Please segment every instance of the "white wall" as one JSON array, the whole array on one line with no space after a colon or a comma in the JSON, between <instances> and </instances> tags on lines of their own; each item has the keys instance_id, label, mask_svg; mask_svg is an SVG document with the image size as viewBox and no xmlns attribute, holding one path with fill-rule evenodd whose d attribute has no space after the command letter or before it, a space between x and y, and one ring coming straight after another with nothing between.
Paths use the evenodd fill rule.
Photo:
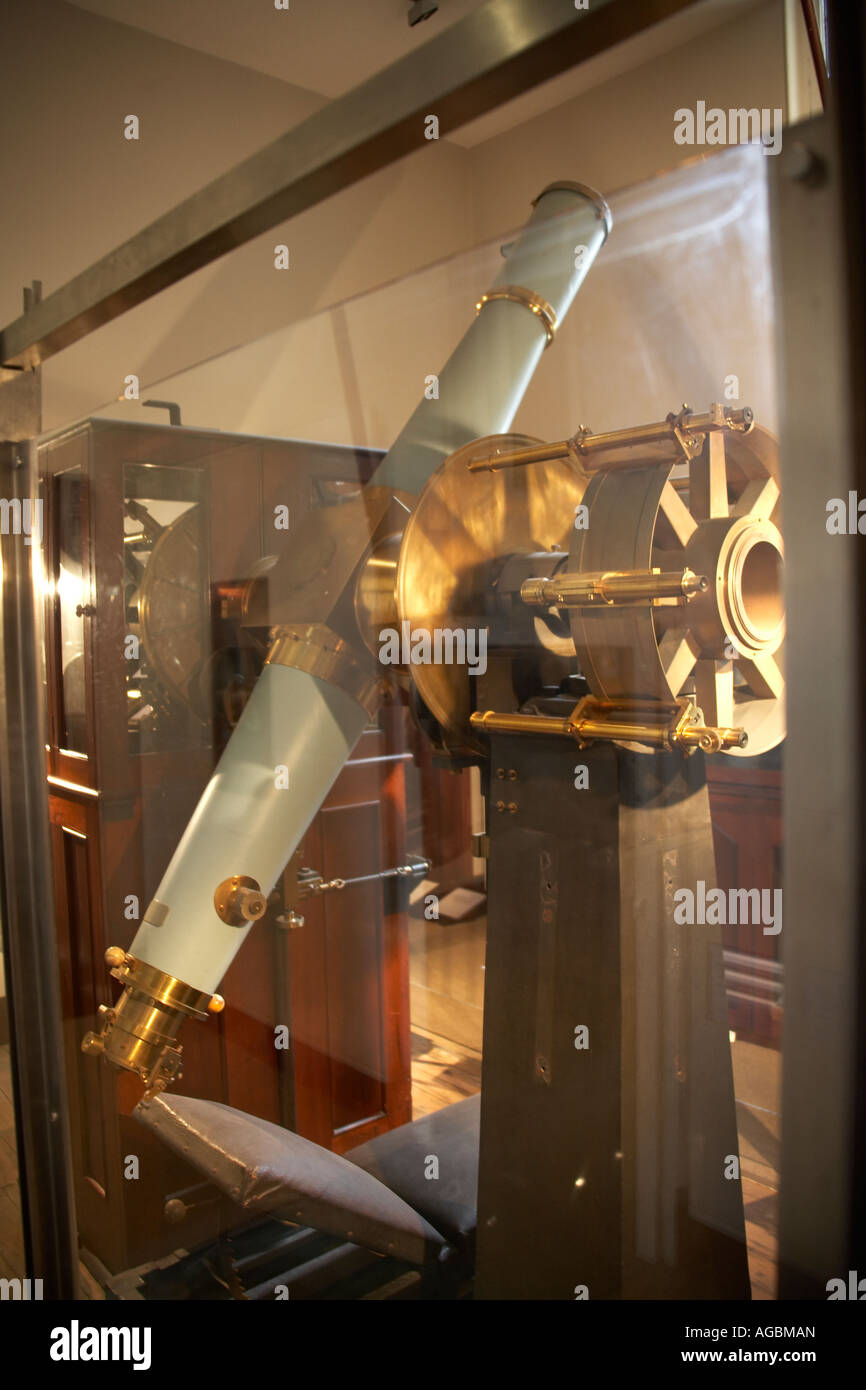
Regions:
<instances>
[{"instance_id":1,"label":"white wall","mask_svg":"<svg viewBox=\"0 0 866 1390\"><path fill-rule=\"evenodd\" d=\"M444 272L445 281L415 276L411 300L399 282L415 271L494 240L525 221L531 198L553 177L578 178L610 194L696 154L673 143L673 111L700 98L720 106L785 106L782 0L773 1L472 149L436 142L223 259L51 360L44 369L46 429L101 410L119 394L125 374L139 374L144 394L166 395L166 379L240 344L254 344L243 373L227 360L200 377L184 408L190 423L386 445L412 408L425 374L437 370L469 321L476 291L485 287L494 268L489 249ZM285 83L85 13L58 0L1 0L0 45L5 102L0 184L6 194L0 207L0 317L5 323L18 313L21 284L41 277L47 293L183 197L315 110L322 99ZM536 432L551 419L552 400L532 388L526 410ZM142 118L142 140L124 141L121 119L132 110ZM273 245L282 240L290 246L291 271L273 270ZM552 365L560 345L544 359L542 375L561 383ZM353 301L392 283L362 309ZM371 327L352 335L360 314Z\"/></svg>"},{"instance_id":2,"label":"white wall","mask_svg":"<svg viewBox=\"0 0 866 1390\"><path fill-rule=\"evenodd\" d=\"M660 418L684 400L701 409L724 396L727 377L738 377L740 404L750 404L767 427L776 429L772 302L765 178L767 157L755 149L730 149L613 196L614 231L536 373L513 428L543 438L562 438L585 422L597 431ZM499 238L271 334L161 383L160 392L181 403L185 424L256 434L280 435L291 421L298 437L386 448L423 392L426 375L436 372L465 328L472 305L497 274L501 254ZM124 419L149 414L136 405L115 403L104 412Z\"/></svg>"},{"instance_id":3,"label":"white wall","mask_svg":"<svg viewBox=\"0 0 866 1390\"><path fill-rule=\"evenodd\" d=\"M0 0L0 75L4 109L0 164L1 320L6 324L20 313L22 284L42 278L46 295L197 189L284 132L323 104L322 98L279 81L94 16L55 0ZM119 392L129 371L148 383L416 267L473 241L465 152L442 141L395 165L187 279L49 362L44 372L46 428L92 412ZM285 241L291 246L292 272L280 281L273 267L273 245ZM123 117L131 112L141 119L141 140L123 139Z\"/></svg>"}]
</instances>

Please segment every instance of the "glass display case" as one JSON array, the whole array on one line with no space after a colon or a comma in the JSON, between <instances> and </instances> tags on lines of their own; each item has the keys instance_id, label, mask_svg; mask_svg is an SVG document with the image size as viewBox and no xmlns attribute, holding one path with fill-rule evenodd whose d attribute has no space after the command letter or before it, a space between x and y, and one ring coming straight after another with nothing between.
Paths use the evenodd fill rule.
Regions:
<instances>
[{"instance_id":1,"label":"glass display case","mask_svg":"<svg viewBox=\"0 0 866 1390\"><path fill-rule=\"evenodd\" d=\"M794 1081L808 1021L843 1007L843 935L819 977L792 890L818 838L792 811L802 776L804 633L787 597L806 589L803 433L789 448L797 409L790 323L802 323L796 243L809 219L790 200L827 187L826 126L794 145L780 174L765 136L695 151L623 180L608 156L584 164L613 171L602 191L584 182L580 159L547 178L549 121L574 122L544 87L537 112L479 140L493 171L468 211L456 191L408 266L354 264L365 230L328 209L320 248L256 245L286 319L208 351L187 349L143 391L116 397L26 437L44 532L27 574L5 534L3 565L34 635L31 661L46 839L44 1016L53 1019L58 1125L63 1115L78 1297L117 1303L376 1300L719 1303L731 1328L752 1302L827 1291L838 1270L820 1263L797 1201L803 1176L783 1137L805 1123ZM26 725L23 692L0 730L0 776L12 963L11 1058L24 1035L25 892L9 868L42 812L32 795L17 831L10 822L15 719ZM500 141L521 154L520 197L493 195ZM23 1061L5 1137L30 1123ZM830 575L823 515L812 515L817 574ZM0 629L7 691L16 630L8 610ZM819 1110L844 1072L809 1076ZM24 1238L11 1238L3 1269L23 1268ZM802 979L823 981L815 1015ZM813 1223L837 1200L817 1193ZM771 70L766 109L781 116ZM220 273L240 276L239 246Z\"/></svg>"},{"instance_id":2,"label":"glass display case","mask_svg":"<svg viewBox=\"0 0 866 1390\"><path fill-rule=\"evenodd\" d=\"M778 1082L759 1050L778 1045L778 958L747 913L714 931L663 921L695 852L695 878L736 895L747 860L750 896L779 890L778 822L767 808L782 735L779 560L777 448L761 421L774 419L764 156L746 148L604 200L578 185L555 186L539 203L521 252L552 285L563 240L584 235L594 251L617 228L573 320L557 307L559 374L524 412L549 434L595 409L610 428L549 449L528 433L497 435L452 452L448 416L431 400L404 447L407 482L429 469L415 439L429 439L444 461L414 497L390 453L100 417L40 443L48 554L56 557L45 588L51 805L81 1247L107 1287L158 1297L184 1277L218 1297L229 1266L234 1290L311 1292L327 1249L335 1296L416 1281L423 1296L442 1293L426 1266L448 1226L447 1292L550 1297L581 1249L582 1284L599 1296L683 1296L710 1272L707 1295L748 1291L742 1182L729 1181L719 1154L768 1180L774 1156L761 1142L739 1157L730 1048L761 1072L736 1098L746 1117ZM286 828L267 882L248 872L247 818L267 837L333 735L321 722L298 744L279 725L304 720L302 686L258 714L271 752L231 757L270 675L284 670L352 698L366 728L322 804L297 847ZM276 1173L290 1202L295 1161L328 1173L328 1154L343 1155L418 1213L426 1250L420 1271L373 1230L366 1255L347 1239L340 1207L310 1212L302 1189L289 1247L273 1198ZM713 344L696 372L684 340L639 372L658 320L698 297L710 257L726 277L751 279L747 349L711 306L700 329ZM221 850L201 932L206 957L137 984L170 941L171 881L195 849L198 820ZM465 341L462 390L478 426L503 410L472 345L475 332L547 341L551 325L496 278ZM734 357L753 406L717 405L618 430L607 359L628 337L632 398L669 403L719 382ZM433 289L494 271L502 256L497 243L354 304L349 344L363 362L381 294L426 303ZM225 1104L247 1148L266 1121L275 1168L263 1200L256 1176L240 1205L212 1153L237 1177L238 1155L222 1151ZM572 1225L553 1260L513 1260L537 1230ZM167 384L187 415L207 390L207 364ZM206 966L209 913L228 923L227 968ZM433 1163L463 1163L443 1189L415 1171L420 1143ZM210 984L192 1007L208 1024L172 1017L173 990ZM242 389L255 344L224 361ZM613 1219L634 1229L634 1252L608 1238ZM541 917L533 931L536 864L544 864ZM700 606L710 584L724 586L723 609ZM226 793L233 801L225 831L214 808ZM656 904L649 886L660 871L667 886ZM561 296L580 279L570 257ZM534 1117L515 1134L513 1108ZM108 968L127 985L116 1001ZM198 930L187 921L181 957Z\"/></svg>"}]
</instances>

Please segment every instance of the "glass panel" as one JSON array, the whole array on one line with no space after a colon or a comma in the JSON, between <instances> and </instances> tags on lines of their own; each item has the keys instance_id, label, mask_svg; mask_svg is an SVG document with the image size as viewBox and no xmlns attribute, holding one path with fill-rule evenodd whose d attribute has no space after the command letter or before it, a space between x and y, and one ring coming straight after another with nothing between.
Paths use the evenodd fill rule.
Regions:
<instances>
[{"instance_id":1,"label":"glass panel","mask_svg":"<svg viewBox=\"0 0 866 1390\"><path fill-rule=\"evenodd\" d=\"M116 368L117 324L93 334L87 389L52 400L106 401L39 441L52 549L57 644L47 695L53 744L90 764L51 763L51 819L78 1219L85 1289L107 1299L749 1300L777 1297L785 951L781 912L785 701L781 424L767 150L759 143L682 155L666 105L663 153L619 160L597 149L614 191L548 180L554 87L437 151L451 162L404 236L399 212L425 188L414 159L353 186L320 240L317 208L133 312L141 379ZM569 81L567 98L592 115L562 129L616 132L623 91ZM785 73L774 29L768 115ZM259 313L234 320L247 275ZM622 145L640 145L642 117Z\"/></svg>"},{"instance_id":2,"label":"glass panel","mask_svg":"<svg viewBox=\"0 0 866 1390\"><path fill-rule=\"evenodd\" d=\"M502 267L513 277L519 230L162 382L162 395L220 431L131 422L125 405L82 427L91 438L95 554L111 556L111 535L122 535L125 626L97 634L97 692L123 659L127 747L110 761L116 807L95 824L115 972L127 984L138 959L191 987L202 1022L168 1011L157 1028L128 989L117 1022L94 1046L166 1091L146 1097L122 1146L155 1176L133 1189L118 1182L98 1136L112 1133L112 1107L79 1116L89 1174L129 1209L123 1240L82 1210L83 1237L119 1292L135 1274L150 1298L199 1281L206 1297L219 1297L214 1260L248 1296L312 1296L311 1268L325 1250L334 1262L333 1291L369 1292L413 1273L419 1240L387 1209L394 1187L436 1227L453 1221L426 1188L392 1173L380 1141L422 1121L420 1167L483 1123L497 1162L470 1163L454 1180L455 1201L478 1234L475 1264L456 1256L450 1288L494 1296L679 1296L706 1280L705 1295L773 1294L782 964L776 935L745 909L774 903L780 864L781 725L771 671L738 650L778 620L773 326L764 155L746 147L653 179L610 199L616 230L528 390L513 425L490 385L516 371L504 335L529 327L533 354L544 342L525 307L485 305L474 330L492 332L485 363L463 361L464 433L497 436L455 453L452 427L437 438L451 367L427 382L426 416L402 446L396 401L412 394L418 314L465 329L467 310ZM300 1176L293 1135L315 1144L314 1180L337 1193L336 1154L387 1180L367 1194L379 1214L361 1245L393 1253L384 1264L344 1241L354 1207L315 1202ZM585 467L560 458L470 470L479 460L570 436L588 419ZM657 597L582 609L573 587L612 570ZM213 1100L237 1113L230 1168L244 1167L250 1206L238 1211L226 1189L223 1119ZM727 742L723 753L662 751L677 698L696 741ZM565 1227L560 1246L528 1267L512 1257L534 1231ZM713 565L742 595L721 617L701 599ZM269 435L285 414L284 377L262 361L292 364L292 421L311 443ZM264 1120L277 1184L266 1201L254 1176ZM598 729L586 746L550 737L582 712ZM354 408L355 397L375 404L376 438L399 437L390 453L370 447L371 425ZM751 284L737 316L709 282ZM685 399L695 404L678 437L665 414ZM582 215L586 194L567 193L559 217ZM579 1207L588 1187L603 1215L588 1223ZM603 732L612 707L624 726L615 740ZM190 1254L155 1272L181 1239ZM331 362L326 329L337 321L339 353ZM110 702L96 747L110 748ZM287 1255L285 1221L297 1229L297 1254ZM726 910L705 914L718 882ZM756 757L738 757L746 723ZM78 890L88 859L75 839ZM482 734L470 714L497 713ZM71 937L87 911L79 890ZM298 1209L282 1211L299 1181Z\"/></svg>"}]
</instances>

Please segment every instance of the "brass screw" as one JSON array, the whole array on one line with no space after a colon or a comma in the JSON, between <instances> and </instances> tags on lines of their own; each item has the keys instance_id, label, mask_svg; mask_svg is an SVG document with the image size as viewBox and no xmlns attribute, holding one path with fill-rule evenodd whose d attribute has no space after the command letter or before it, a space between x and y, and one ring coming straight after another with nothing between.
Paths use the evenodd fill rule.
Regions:
<instances>
[{"instance_id":1,"label":"brass screw","mask_svg":"<svg viewBox=\"0 0 866 1390\"><path fill-rule=\"evenodd\" d=\"M512 814L516 813L518 809L518 805L514 802L509 802L507 810Z\"/></svg>"},{"instance_id":2,"label":"brass screw","mask_svg":"<svg viewBox=\"0 0 866 1390\"><path fill-rule=\"evenodd\" d=\"M504 780L506 774L504 768L497 768L496 775L499 780Z\"/></svg>"},{"instance_id":3,"label":"brass screw","mask_svg":"<svg viewBox=\"0 0 866 1390\"><path fill-rule=\"evenodd\" d=\"M501 813L506 810L506 805L503 800L499 800L496 804L496 810Z\"/></svg>"},{"instance_id":4,"label":"brass screw","mask_svg":"<svg viewBox=\"0 0 866 1390\"><path fill-rule=\"evenodd\" d=\"M512 768L513 769L509 769L508 774L509 780L514 781L518 780L518 774L517 770Z\"/></svg>"}]
</instances>

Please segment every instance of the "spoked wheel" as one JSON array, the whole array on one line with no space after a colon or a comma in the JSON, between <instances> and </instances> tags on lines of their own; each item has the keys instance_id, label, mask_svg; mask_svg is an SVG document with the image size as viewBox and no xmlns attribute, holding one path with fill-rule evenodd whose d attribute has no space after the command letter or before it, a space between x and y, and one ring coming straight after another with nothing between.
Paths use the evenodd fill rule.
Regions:
<instances>
[{"instance_id":1,"label":"spoked wheel","mask_svg":"<svg viewBox=\"0 0 866 1390\"><path fill-rule=\"evenodd\" d=\"M747 747L726 749L733 755L755 755L773 748L784 738L784 666L783 543L778 527L780 497L777 442L766 430L754 426L746 433L711 431L681 478L669 464L650 463L598 473L590 481L582 502L588 509L588 527L573 534L569 569L591 572L689 569L708 580L707 588L687 601L661 598L651 604L571 610L571 626L580 664L595 697L605 700L670 700L692 693L707 725L746 729Z\"/></svg>"}]
</instances>

